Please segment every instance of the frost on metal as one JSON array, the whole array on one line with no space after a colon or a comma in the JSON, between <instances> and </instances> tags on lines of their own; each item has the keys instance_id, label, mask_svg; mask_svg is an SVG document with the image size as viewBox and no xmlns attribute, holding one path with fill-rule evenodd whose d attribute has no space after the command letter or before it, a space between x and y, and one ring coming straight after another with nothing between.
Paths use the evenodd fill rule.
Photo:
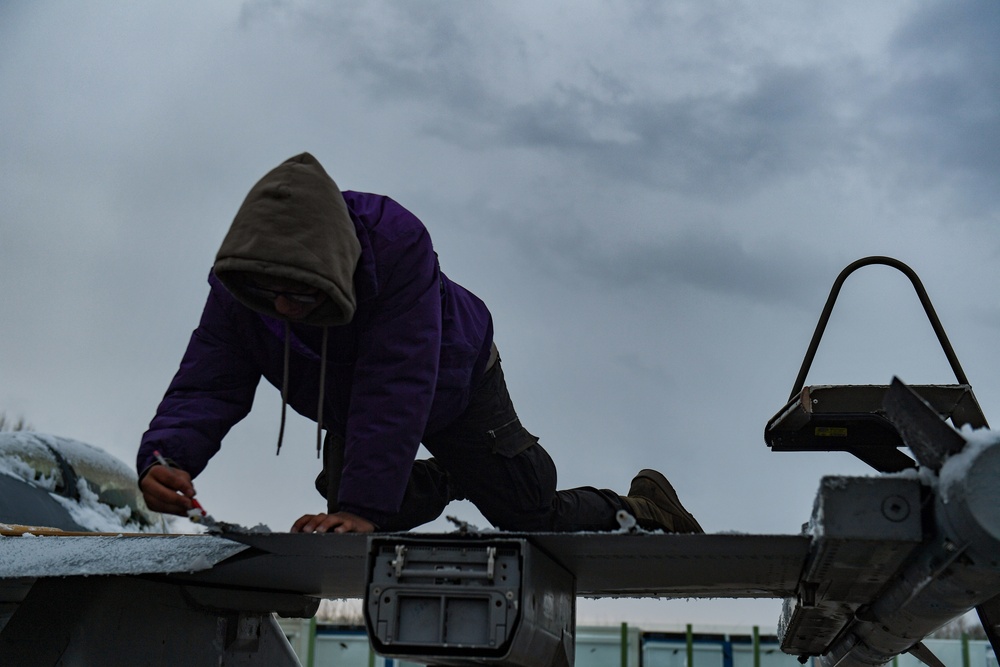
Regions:
<instances>
[{"instance_id":1,"label":"frost on metal","mask_svg":"<svg viewBox=\"0 0 1000 667\"><path fill-rule=\"evenodd\" d=\"M168 535L68 536L50 535L38 536L28 533L20 536L0 536L0 578L99 575L129 575L190 572L208 569L225 559L244 550L247 546L215 536L203 535Z\"/></svg>"}]
</instances>

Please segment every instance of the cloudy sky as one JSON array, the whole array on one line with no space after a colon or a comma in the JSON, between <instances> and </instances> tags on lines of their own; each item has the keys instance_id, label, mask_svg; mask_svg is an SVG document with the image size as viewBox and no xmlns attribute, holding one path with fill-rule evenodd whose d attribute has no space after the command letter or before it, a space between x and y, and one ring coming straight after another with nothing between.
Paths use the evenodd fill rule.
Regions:
<instances>
[{"instance_id":1,"label":"cloudy sky","mask_svg":"<svg viewBox=\"0 0 1000 667\"><path fill-rule=\"evenodd\" d=\"M661 469L708 532L798 533L823 474L866 474L869 470L843 453L771 453L762 440L764 424L786 401L831 284L843 266L865 255L890 255L912 266L924 282L988 418L1000 414L1000 300L996 293L1000 263L1000 5L990 0L808 3L772 1L359 2L82 3L17 0L0 3L0 411L52 433L98 445L129 463L201 312L211 261L243 196L261 175L294 153L312 151L343 188L389 194L418 215L430 229L445 272L490 304L511 392L523 420L557 460L561 486L595 485L624 491L640 467ZM806 383L947 383L955 380L905 277L889 268L872 266L852 276L842 294ZM311 481L318 470L311 423L293 418L281 456L274 456L280 407L277 391L262 385L252 416L236 427L197 484L202 503L219 519L285 530L299 515L323 507ZM585 603L580 620L774 624L778 602ZM474 509L459 503L448 512L482 525Z\"/></svg>"}]
</instances>

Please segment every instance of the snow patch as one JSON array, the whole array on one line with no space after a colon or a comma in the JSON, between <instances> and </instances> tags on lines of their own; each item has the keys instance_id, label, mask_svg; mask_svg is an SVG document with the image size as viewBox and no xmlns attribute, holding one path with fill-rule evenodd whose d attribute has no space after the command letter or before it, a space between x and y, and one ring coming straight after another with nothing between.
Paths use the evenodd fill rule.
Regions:
<instances>
[{"instance_id":1,"label":"snow patch","mask_svg":"<svg viewBox=\"0 0 1000 667\"><path fill-rule=\"evenodd\" d=\"M37 470L25 461L19 458L11 456L0 458L0 473L26 482L33 486L47 490L52 491L56 488L57 482L55 474L46 475L42 472Z\"/></svg>"},{"instance_id":2,"label":"snow patch","mask_svg":"<svg viewBox=\"0 0 1000 667\"><path fill-rule=\"evenodd\" d=\"M949 500L949 491L957 485L962 485L967 478L971 467L984 451L1000 443L1000 434L994 432L987 428L974 429L965 424L959 431L967 443L962 451L947 458L942 467L939 474L939 497L941 502L947 504Z\"/></svg>"},{"instance_id":3,"label":"snow patch","mask_svg":"<svg viewBox=\"0 0 1000 667\"><path fill-rule=\"evenodd\" d=\"M112 507L99 501L97 494L91 490L85 479L79 478L77 482L77 490L79 494L79 500L75 500L53 493L49 495L67 510L74 522L89 530L97 532L159 533L166 532L166 526L162 524L144 525L132 520L132 510L128 507Z\"/></svg>"}]
</instances>

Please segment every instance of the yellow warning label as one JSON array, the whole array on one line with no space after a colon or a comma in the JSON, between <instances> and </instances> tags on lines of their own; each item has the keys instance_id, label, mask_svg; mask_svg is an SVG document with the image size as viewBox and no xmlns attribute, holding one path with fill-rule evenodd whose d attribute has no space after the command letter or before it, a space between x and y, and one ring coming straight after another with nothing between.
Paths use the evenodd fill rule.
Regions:
<instances>
[{"instance_id":1,"label":"yellow warning label","mask_svg":"<svg viewBox=\"0 0 1000 667\"><path fill-rule=\"evenodd\" d=\"M820 437L848 437L848 429L845 427L816 427L814 431L815 436Z\"/></svg>"}]
</instances>

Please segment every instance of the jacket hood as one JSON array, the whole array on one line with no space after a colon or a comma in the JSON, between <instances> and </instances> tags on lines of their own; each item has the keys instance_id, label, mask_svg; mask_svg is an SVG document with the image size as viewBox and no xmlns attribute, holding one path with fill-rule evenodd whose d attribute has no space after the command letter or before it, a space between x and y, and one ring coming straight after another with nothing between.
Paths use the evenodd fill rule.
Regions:
<instances>
[{"instance_id":1,"label":"jacket hood","mask_svg":"<svg viewBox=\"0 0 1000 667\"><path fill-rule=\"evenodd\" d=\"M311 325L336 326L350 322L355 312L356 300L353 277L361 252L361 246L341 191L319 162L310 153L303 153L285 161L260 179L250 191L237 213L216 257L213 271L230 292L244 305L270 316L280 318L272 301L254 294L246 288L248 279L255 275L291 279L321 290L329 298L301 321Z\"/></svg>"}]
</instances>

